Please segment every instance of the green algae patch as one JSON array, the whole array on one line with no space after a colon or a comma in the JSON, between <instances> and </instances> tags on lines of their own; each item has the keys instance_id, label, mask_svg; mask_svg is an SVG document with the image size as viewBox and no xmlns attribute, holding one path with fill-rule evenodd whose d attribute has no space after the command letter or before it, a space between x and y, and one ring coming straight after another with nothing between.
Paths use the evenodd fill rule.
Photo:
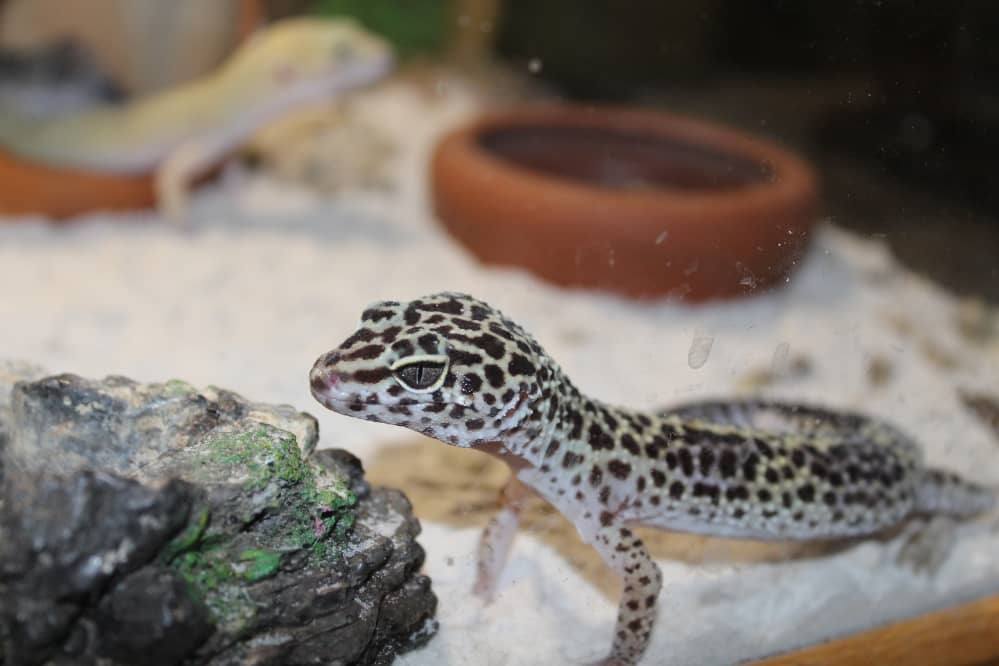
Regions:
<instances>
[{"instance_id":1,"label":"green algae patch","mask_svg":"<svg viewBox=\"0 0 999 666\"><path fill-rule=\"evenodd\" d=\"M340 557L345 539L353 526L356 497L338 476L302 458L296 438L286 431L264 424L255 427L210 433L199 445L199 452L192 462L198 479L221 492L225 501L213 507L213 514L203 508L194 512L188 524L165 548L160 557L178 572L205 604L217 625L234 634L252 623L257 607L253 597L253 586L277 574L283 566L323 566ZM287 557L300 550L308 553L307 559Z\"/></svg>"},{"instance_id":2,"label":"green algae patch","mask_svg":"<svg viewBox=\"0 0 999 666\"><path fill-rule=\"evenodd\" d=\"M302 459L296 439L292 434L274 428L262 427L256 430L212 435L208 442L210 458L213 462L241 467L248 478L252 488L261 489L276 481L288 485L301 484L315 488L311 466ZM303 493L310 489L305 487Z\"/></svg>"},{"instance_id":3,"label":"green algae patch","mask_svg":"<svg viewBox=\"0 0 999 666\"><path fill-rule=\"evenodd\" d=\"M177 555L195 548L201 539L209 523L210 513L205 508L196 513L194 520L187 525L184 530L170 541L161 553L161 559L168 563L174 560Z\"/></svg>"},{"instance_id":4,"label":"green algae patch","mask_svg":"<svg viewBox=\"0 0 999 666\"><path fill-rule=\"evenodd\" d=\"M258 549L246 549L239 553L239 559L245 565L241 573L243 579L252 582L265 579L275 574L280 567L282 554L278 552Z\"/></svg>"},{"instance_id":5,"label":"green algae patch","mask_svg":"<svg viewBox=\"0 0 999 666\"><path fill-rule=\"evenodd\" d=\"M195 387L179 379L172 379L162 384L162 395L173 398L185 396L198 393Z\"/></svg>"}]
</instances>

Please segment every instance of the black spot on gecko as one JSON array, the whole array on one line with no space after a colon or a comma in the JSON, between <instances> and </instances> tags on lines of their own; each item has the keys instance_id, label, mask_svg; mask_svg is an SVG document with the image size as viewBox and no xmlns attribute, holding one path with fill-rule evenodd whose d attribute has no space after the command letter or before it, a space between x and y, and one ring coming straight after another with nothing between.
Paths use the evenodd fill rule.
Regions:
<instances>
[{"instance_id":1,"label":"black spot on gecko","mask_svg":"<svg viewBox=\"0 0 999 666\"><path fill-rule=\"evenodd\" d=\"M631 465L623 461L615 459L608 462L607 465L608 471L616 478L620 480L626 480L632 471Z\"/></svg>"},{"instance_id":2,"label":"black spot on gecko","mask_svg":"<svg viewBox=\"0 0 999 666\"><path fill-rule=\"evenodd\" d=\"M533 375L535 372L535 367L527 358L520 354L514 353L508 365L508 370L510 374L515 376L520 375Z\"/></svg>"},{"instance_id":3,"label":"black spot on gecko","mask_svg":"<svg viewBox=\"0 0 999 666\"><path fill-rule=\"evenodd\" d=\"M350 347L359 342L370 342L376 336L375 332L370 329L365 328L361 328L349 337L342 343L341 347L346 348Z\"/></svg>"},{"instance_id":4,"label":"black spot on gecko","mask_svg":"<svg viewBox=\"0 0 999 666\"><path fill-rule=\"evenodd\" d=\"M636 456L640 454L641 450L638 444L632 435L625 433L622 434L620 439L622 447L630 454Z\"/></svg>"},{"instance_id":5,"label":"black spot on gecko","mask_svg":"<svg viewBox=\"0 0 999 666\"><path fill-rule=\"evenodd\" d=\"M421 315L414 305L419 303L418 301L414 301L406 310L404 314L404 320L407 325L414 326L419 322Z\"/></svg>"},{"instance_id":6,"label":"black spot on gecko","mask_svg":"<svg viewBox=\"0 0 999 666\"><path fill-rule=\"evenodd\" d=\"M720 495L720 488L716 485L703 482L697 482L694 486L693 494L696 496L706 497L714 503L717 503Z\"/></svg>"},{"instance_id":7,"label":"black spot on gecko","mask_svg":"<svg viewBox=\"0 0 999 666\"><path fill-rule=\"evenodd\" d=\"M347 354L343 357L345 361L362 360L371 360L376 358L382 354L385 350L384 346L380 344L369 344Z\"/></svg>"},{"instance_id":8,"label":"black spot on gecko","mask_svg":"<svg viewBox=\"0 0 999 666\"><path fill-rule=\"evenodd\" d=\"M498 366L493 364L488 364L482 369L490 385L494 388L499 388L503 386L505 382L506 376L502 369Z\"/></svg>"},{"instance_id":9,"label":"black spot on gecko","mask_svg":"<svg viewBox=\"0 0 999 666\"><path fill-rule=\"evenodd\" d=\"M699 453L699 460L701 472L702 475L707 476L711 473L711 469L714 463L715 456L709 448L702 447Z\"/></svg>"},{"instance_id":10,"label":"black spot on gecko","mask_svg":"<svg viewBox=\"0 0 999 666\"><path fill-rule=\"evenodd\" d=\"M607 433L594 421L590 426L588 432L588 444L595 450L612 450L614 447L614 439Z\"/></svg>"},{"instance_id":11,"label":"black spot on gecko","mask_svg":"<svg viewBox=\"0 0 999 666\"><path fill-rule=\"evenodd\" d=\"M369 321L373 323L376 323L384 319L388 319L395 315L394 311L375 308L370 308L363 311L361 317L361 321Z\"/></svg>"},{"instance_id":12,"label":"black spot on gecko","mask_svg":"<svg viewBox=\"0 0 999 666\"><path fill-rule=\"evenodd\" d=\"M667 466L671 471L676 469L679 463L677 455L674 451L668 451L665 456L665 462Z\"/></svg>"},{"instance_id":13,"label":"black spot on gecko","mask_svg":"<svg viewBox=\"0 0 999 666\"><path fill-rule=\"evenodd\" d=\"M458 315L462 314L464 309L459 300L451 298L445 301L428 303L423 303L419 301L413 301L410 305L411 308L427 311L436 312L441 312L453 315Z\"/></svg>"},{"instance_id":14,"label":"black spot on gecko","mask_svg":"<svg viewBox=\"0 0 999 666\"><path fill-rule=\"evenodd\" d=\"M694 469L693 457L689 448L684 447L679 450L680 463L683 474L688 477L693 475Z\"/></svg>"},{"instance_id":15,"label":"black spot on gecko","mask_svg":"<svg viewBox=\"0 0 999 666\"><path fill-rule=\"evenodd\" d=\"M735 452L730 449L726 449L722 451L719 460L719 468L722 478L731 478L735 476L737 468L737 462L738 460Z\"/></svg>"},{"instance_id":16,"label":"black spot on gecko","mask_svg":"<svg viewBox=\"0 0 999 666\"><path fill-rule=\"evenodd\" d=\"M462 376L460 384L460 389L462 393L467 395L479 391L482 385L482 379L478 374L472 373L467 373Z\"/></svg>"},{"instance_id":17,"label":"black spot on gecko","mask_svg":"<svg viewBox=\"0 0 999 666\"><path fill-rule=\"evenodd\" d=\"M761 439L758 438L753 441L758 452L764 457L768 459L773 458L775 454L772 448L768 443Z\"/></svg>"},{"instance_id":18,"label":"black spot on gecko","mask_svg":"<svg viewBox=\"0 0 999 666\"><path fill-rule=\"evenodd\" d=\"M563 468L569 468L574 467L583 461L583 456L582 456L571 451L567 451L563 457L562 464Z\"/></svg>"},{"instance_id":19,"label":"black spot on gecko","mask_svg":"<svg viewBox=\"0 0 999 666\"><path fill-rule=\"evenodd\" d=\"M437 336L432 333L426 333L425 335L421 335L416 341L422 350L429 354L437 354L437 344L438 340Z\"/></svg>"},{"instance_id":20,"label":"black spot on gecko","mask_svg":"<svg viewBox=\"0 0 999 666\"><path fill-rule=\"evenodd\" d=\"M352 378L356 382L364 384L375 384L389 377L391 373L386 367L378 367L376 368L359 370L353 373Z\"/></svg>"},{"instance_id":21,"label":"black spot on gecko","mask_svg":"<svg viewBox=\"0 0 999 666\"><path fill-rule=\"evenodd\" d=\"M400 326L394 326L387 328L380 333L380 337L384 344L392 344L402 329Z\"/></svg>"},{"instance_id":22,"label":"black spot on gecko","mask_svg":"<svg viewBox=\"0 0 999 666\"><path fill-rule=\"evenodd\" d=\"M603 475L602 470L598 465L594 465L591 469L588 479L590 484L594 487L597 487L601 484Z\"/></svg>"},{"instance_id":23,"label":"black spot on gecko","mask_svg":"<svg viewBox=\"0 0 999 666\"><path fill-rule=\"evenodd\" d=\"M493 359L500 359L504 356L506 349L505 345L498 339L494 336L483 332L480 336L468 338L468 342L483 351Z\"/></svg>"},{"instance_id":24,"label":"black spot on gecko","mask_svg":"<svg viewBox=\"0 0 999 666\"><path fill-rule=\"evenodd\" d=\"M412 343L407 339L401 339L392 344L391 349L403 358L411 356L415 353L415 349Z\"/></svg>"},{"instance_id":25,"label":"black spot on gecko","mask_svg":"<svg viewBox=\"0 0 999 666\"><path fill-rule=\"evenodd\" d=\"M493 333L507 340L513 340L513 335L503 326L495 322L491 322L489 325L489 330Z\"/></svg>"},{"instance_id":26,"label":"black spot on gecko","mask_svg":"<svg viewBox=\"0 0 999 666\"><path fill-rule=\"evenodd\" d=\"M749 499L749 493L747 487L740 485L734 485L736 486L731 486L726 489L726 498L731 501L744 500Z\"/></svg>"}]
</instances>

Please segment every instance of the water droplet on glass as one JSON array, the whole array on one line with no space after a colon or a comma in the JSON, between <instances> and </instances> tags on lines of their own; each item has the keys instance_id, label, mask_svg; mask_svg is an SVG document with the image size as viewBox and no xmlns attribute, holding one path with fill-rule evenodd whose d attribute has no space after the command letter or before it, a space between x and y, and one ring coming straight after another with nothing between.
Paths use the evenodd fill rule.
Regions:
<instances>
[{"instance_id":1,"label":"water droplet on glass","mask_svg":"<svg viewBox=\"0 0 999 666\"><path fill-rule=\"evenodd\" d=\"M528 71L533 74L536 74L540 72L542 68L542 62L540 58L532 58L528 63Z\"/></svg>"},{"instance_id":2,"label":"water droplet on glass","mask_svg":"<svg viewBox=\"0 0 999 666\"><path fill-rule=\"evenodd\" d=\"M705 364L710 354L714 339L713 335L696 328L688 355L688 366L692 369L699 369Z\"/></svg>"},{"instance_id":3,"label":"water droplet on glass","mask_svg":"<svg viewBox=\"0 0 999 666\"><path fill-rule=\"evenodd\" d=\"M789 349L790 347L788 342L780 342L776 347L773 354L771 369L773 376L782 377L787 374L789 365L788 363Z\"/></svg>"}]
</instances>

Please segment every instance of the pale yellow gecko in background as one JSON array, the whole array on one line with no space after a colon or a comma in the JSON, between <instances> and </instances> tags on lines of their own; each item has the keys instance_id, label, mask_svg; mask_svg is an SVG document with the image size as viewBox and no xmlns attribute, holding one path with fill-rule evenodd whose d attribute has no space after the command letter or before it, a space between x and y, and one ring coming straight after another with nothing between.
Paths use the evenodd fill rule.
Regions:
<instances>
[{"instance_id":1,"label":"pale yellow gecko in background","mask_svg":"<svg viewBox=\"0 0 999 666\"><path fill-rule=\"evenodd\" d=\"M31 119L0 110L0 147L32 162L55 166L79 168L95 172L128 175L154 173L158 209L176 224L186 220L187 191L193 179L221 161L261 127L296 108L327 99L379 79L390 70L393 59L390 45L351 21L314 18L296 18L273 23L252 37L213 73L170 90L120 106L106 107L55 119Z\"/></svg>"}]
</instances>

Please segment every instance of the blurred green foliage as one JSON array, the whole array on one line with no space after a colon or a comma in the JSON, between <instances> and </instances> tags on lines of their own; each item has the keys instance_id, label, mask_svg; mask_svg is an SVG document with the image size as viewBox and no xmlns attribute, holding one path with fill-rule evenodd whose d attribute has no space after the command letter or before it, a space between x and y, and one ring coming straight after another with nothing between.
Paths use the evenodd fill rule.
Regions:
<instances>
[{"instance_id":1,"label":"blurred green foliage","mask_svg":"<svg viewBox=\"0 0 999 666\"><path fill-rule=\"evenodd\" d=\"M451 3L447 0L316 0L315 13L326 16L352 16L368 29L381 35L393 43L400 57L439 52L445 45L448 33L448 22L451 12Z\"/></svg>"}]
</instances>

